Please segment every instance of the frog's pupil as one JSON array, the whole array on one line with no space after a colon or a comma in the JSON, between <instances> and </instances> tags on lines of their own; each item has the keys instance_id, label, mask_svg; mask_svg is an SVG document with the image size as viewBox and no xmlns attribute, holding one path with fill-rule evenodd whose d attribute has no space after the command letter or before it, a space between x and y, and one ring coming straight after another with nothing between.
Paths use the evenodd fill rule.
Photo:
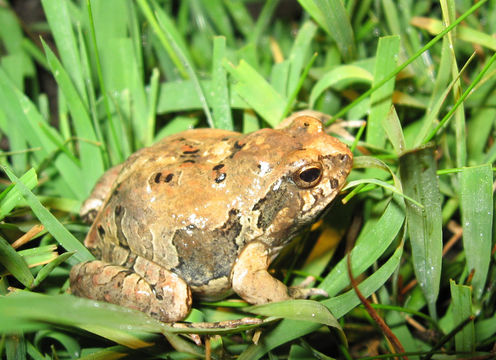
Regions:
<instances>
[{"instance_id":1,"label":"frog's pupil","mask_svg":"<svg viewBox=\"0 0 496 360\"><path fill-rule=\"evenodd\" d=\"M301 180L306 182L309 183L310 183L316 180L320 177L321 173L321 170L318 168L309 168L311 169L307 169L301 172L299 176Z\"/></svg>"}]
</instances>

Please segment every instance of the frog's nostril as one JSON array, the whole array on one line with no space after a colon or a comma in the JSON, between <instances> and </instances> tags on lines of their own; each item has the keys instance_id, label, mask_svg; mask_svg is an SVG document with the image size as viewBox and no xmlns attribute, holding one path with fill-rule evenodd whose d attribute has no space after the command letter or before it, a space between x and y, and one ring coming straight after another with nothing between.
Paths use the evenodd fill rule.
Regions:
<instances>
[{"instance_id":1,"label":"frog's nostril","mask_svg":"<svg viewBox=\"0 0 496 360\"><path fill-rule=\"evenodd\" d=\"M341 154L339 158L340 158L340 160L344 163L346 163L350 162L350 156L347 154Z\"/></svg>"}]
</instances>

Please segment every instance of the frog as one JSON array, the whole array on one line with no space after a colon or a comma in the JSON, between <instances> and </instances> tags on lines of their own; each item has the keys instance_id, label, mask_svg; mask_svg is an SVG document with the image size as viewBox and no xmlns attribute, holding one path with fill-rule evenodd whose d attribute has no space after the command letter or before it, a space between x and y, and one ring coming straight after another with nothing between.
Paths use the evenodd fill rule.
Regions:
<instances>
[{"instance_id":1,"label":"frog","mask_svg":"<svg viewBox=\"0 0 496 360\"><path fill-rule=\"evenodd\" d=\"M70 290L74 295L111 303L141 311L163 322L176 322L184 320L191 310L193 298L208 301L220 300L234 293L249 304L261 304L327 294L322 289L287 286L269 273L269 266L282 250L304 229L316 221L326 212L344 185L352 167L353 157L348 147L338 139L326 133L322 118L317 112L303 111L291 115L274 128L265 128L246 134L228 130L208 128L189 129L166 137L151 146L138 150L123 163L110 169L102 176L81 208L80 215L92 224L84 241L85 245L98 259L76 264L70 271Z\"/></svg>"}]
</instances>

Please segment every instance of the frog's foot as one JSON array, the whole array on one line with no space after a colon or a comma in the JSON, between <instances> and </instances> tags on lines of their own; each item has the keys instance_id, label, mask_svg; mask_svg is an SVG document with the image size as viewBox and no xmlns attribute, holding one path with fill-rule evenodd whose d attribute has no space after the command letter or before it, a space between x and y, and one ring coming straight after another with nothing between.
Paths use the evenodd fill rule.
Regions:
<instances>
[{"instance_id":1,"label":"frog's foot","mask_svg":"<svg viewBox=\"0 0 496 360\"><path fill-rule=\"evenodd\" d=\"M325 290L317 288L311 288L310 286L315 283L315 277L311 276L307 276L301 283L295 286L290 287L289 290L291 297L304 299L313 296L318 296L329 297L328 293Z\"/></svg>"},{"instance_id":2,"label":"frog's foot","mask_svg":"<svg viewBox=\"0 0 496 360\"><path fill-rule=\"evenodd\" d=\"M317 288L304 288L297 286L293 286L288 288L289 295L293 298L298 299L305 299L316 295L325 297L329 297L328 293L325 290Z\"/></svg>"},{"instance_id":3,"label":"frog's foot","mask_svg":"<svg viewBox=\"0 0 496 360\"><path fill-rule=\"evenodd\" d=\"M243 249L234 266L232 272L232 287L235 292L246 301L253 304L259 304L287 300L294 298L291 290L281 282L270 275L267 270L270 263L271 256L265 244L255 241L250 243ZM299 297L300 293L294 293Z\"/></svg>"},{"instance_id":4,"label":"frog's foot","mask_svg":"<svg viewBox=\"0 0 496 360\"><path fill-rule=\"evenodd\" d=\"M125 267L107 264L98 260L79 264L73 267L70 274L71 292L76 295L96 300L104 301L141 311L164 322L179 321L186 317L190 310L192 301L191 292L188 285L181 279L169 271L162 269L150 278L142 276Z\"/></svg>"}]
</instances>

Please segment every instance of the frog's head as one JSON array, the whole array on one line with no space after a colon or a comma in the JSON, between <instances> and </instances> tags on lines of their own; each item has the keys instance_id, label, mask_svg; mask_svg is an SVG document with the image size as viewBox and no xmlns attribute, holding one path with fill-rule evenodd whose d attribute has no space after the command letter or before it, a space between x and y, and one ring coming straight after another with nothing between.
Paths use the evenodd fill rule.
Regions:
<instances>
[{"instance_id":1,"label":"frog's head","mask_svg":"<svg viewBox=\"0 0 496 360\"><path fill-rule=\"evenodd\" d=\"M259 225L265 228L264 239L276 246L281 245L292 238L300 228L316 220L328 207L344 185L352 166L352 154L348 147L335 138L325 133L323 124L317 117L305 114L296 117L285 127L277 131L279 136L285 137L288 141L283 141L285 149L279 149L279 153L284 152L268 177L272 177L267 195L252 209L260 211L258 221Z\"/></svg>"}]
</instances>

